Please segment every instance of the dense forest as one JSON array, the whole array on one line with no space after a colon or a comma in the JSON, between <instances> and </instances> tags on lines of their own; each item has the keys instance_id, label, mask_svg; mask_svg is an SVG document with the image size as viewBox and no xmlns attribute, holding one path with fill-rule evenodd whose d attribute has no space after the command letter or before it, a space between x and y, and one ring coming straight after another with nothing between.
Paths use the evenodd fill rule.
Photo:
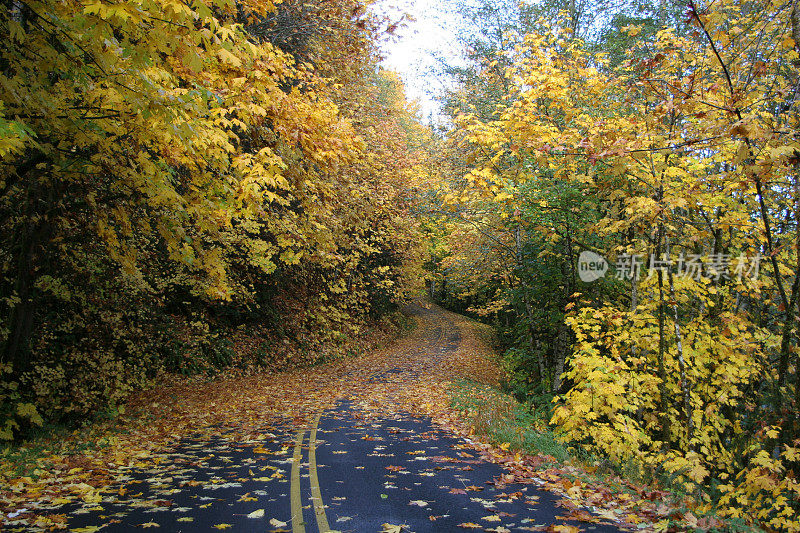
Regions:
<instances>
[{"instance_id":1,"label":"dense forest","mask_svg":"<svg viewBox=\"0 0 800 533\"><path fill-rule=\"evenodd\" d=\"M129 395L166 375L205 376L307 365L357 352L361 336L426 287L435 301L496 326L512 393L524 404L549 411L550 424L563 443L628 475L691 495L703 511L781 531L800 531L800 330L800 7L797 0L621 1L458 2L460 61L441 60L443 125L428 126L397 75L381 67L379 48L403 22L384 19L364 0L192 0L2 0L0 11L0 266L0 439L13 441L45 423L79 423L123 403Z\"/></svg>"},{"instance_id":2,"label":"dense forest","mask_svg":"<svg viewBox=\"0 0 800 533\"><path fill-rule=\"evenodd\" d=\"M722 515L754 519L774 530L798 530L800 416L800 349L797 344L800 295L800 148L798 133L800 77L800 7L797 2L720 0L700 3L692 1L637 5L612 2L546 2L515 5L485 1L462 9L469 24L462 35L469 62L444 67L457 82L445 103L454 126L443 142L442 185L431 201L424 229L433 241L428 265L434 294L445 303L496 324L504 334L506 363L515 374L510 386L521 399L553 404L552 423L563 439L645 479L661 481L720 507Z\"/></svg>"},{"instance_id":3,"label":"dense forest","mask_svg":"<svg viewBox=\"0 0 800 533\"><path fill-rule=\"evenodd\" d=\"M398 77L378 66L378 37L392 30L391 23L369 13L362 2L137 2L9 2L2 3L0 58L0 195L2 283L0 436L8 439L45 420L77 420L115 405L159 373L212 374L225 367L277 367L311 363L348 352L362 328L392 310L416 281L421 256L409 206L415 165L424 157L426 132L407 103Z\"/></svg>"}]
</instances>

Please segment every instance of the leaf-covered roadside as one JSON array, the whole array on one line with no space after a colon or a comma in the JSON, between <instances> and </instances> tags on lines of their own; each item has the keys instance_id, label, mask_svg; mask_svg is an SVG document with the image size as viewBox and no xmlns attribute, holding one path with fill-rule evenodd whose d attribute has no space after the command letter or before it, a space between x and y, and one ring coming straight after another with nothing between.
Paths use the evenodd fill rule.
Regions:
<instances>
[{"instance_id":1,"label":"leaf-covered roadside","mask_svg":"<svg viewBox=\"0 0 800 533\"><path fill-rule=\"evenodd\" d=\"M634 468L625 471L579 447L568 447L559 440L549 423L552 406L535 402L523 404L497 386L466 381L455 382L451 392L451 403L462 418L461 432L485 443L489 457L509 467L508 481L532 482L562 496L562 504L571 516L585 520L612 519L633 528L658 531L709 530L756 531L740 521L720 519L712 507L711 512L690 493L674 491L674 487L650 484L636 478ZM586 511L593 510L594 518Z\"/></svg>"}]
</instances>

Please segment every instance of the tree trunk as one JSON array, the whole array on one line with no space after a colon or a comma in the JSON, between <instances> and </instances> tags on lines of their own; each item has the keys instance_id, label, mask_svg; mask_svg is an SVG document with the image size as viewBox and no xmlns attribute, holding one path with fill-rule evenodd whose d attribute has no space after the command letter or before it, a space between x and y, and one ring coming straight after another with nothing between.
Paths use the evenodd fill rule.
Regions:
<instances>
[{"instance_id":1,"label":"tree trunk","mask_svg":"<svg viewBox=\"0 0 800 533\"><path fill-rule=\"evenodd\" d=\"M785 385L788 381L788 370L791 353L791 343L795 326L796 306L800 292L800 227L795 227L795 264L794 281L791 288L788 305L785 314L782 335L778 369L778 387ZM794 191L795 201L794 210L796 225L800 223L800 165L795 165L794 180ZM795 10L798 5L795 3ZM796 386L800 388L800 384Z\"/></svg>"},{"instance_id":2,"label":"tree trunk","mask_svg":"<svg viewBox=\"0 0 800 533\"><path fill-rule=\"evenodd\" d=\"M567 349L569 345L568 338L568 330L566 325L562 323L559 327L558 334L556 339L555 354L555 373L553 377L552 392L558 392L561 388L562 383L561 376L564 371Z\"/></svg>"},{"instance_id":3,"label":"tree trunk","mask_svg":"<svg viewBox=\"0 0 800 533\"><path fill-rule=\"evenodd\" d=\"M537 350L535 333L533 308L523 282L523 285L521 288L525 310L526 329L528 334L529 348L531 351L537 354L538 371L540 380L544 380L545 376L545 363L543 354L541 350ZM524 280L526 272L524 260L522 236L522 231L520 227L517 227L514 232L515 243L516 247L516 256L517 268L521 271L523 280Z\"/></svg>"},{"instance_id":4,"label":"tree trunk","mask_svg":"<svg viewBox=\"0 0 800 533\"><path fill-rule=\"evenodd\" d=\"M14 290L19 302L10 309L8 319L9 335L4 344L2 352L2 361L11 363L15 370L21 370L29 363L27 359L33 330L36 307L34 299L34 293L33 280L36 268L35 262L37 249L45 233L45 224L40 221L37 225L29 224L21 239ZM29 214L29 221L34 218Z\"/></svg>"},{"instance_id":5,"label":"tree trunk","mask_svg":"<svg viewBox=\"0 0 800 533\"><path fill-rule=\"evenodd\" d=\"M674 324L674 331L676 339L676 348L680 374L682 396L683 398L683 409L686 420L687 438L687 446L690 451L692 448L692 444L694 428L694 422L693 420L690 389L688 383L686 362L684 356L682 334L676 296L674 288L673 274L670 268L668 271L668 277L670 297ZM667 245L667 254L669 257L669 245Z\"/></svg>"},{"instance_id":6,"label":"tree trunk","mask_svg":"<svg viewBox=\"0 0 800 533\"><path fill-rule=\"evenodd\" d=\"M543 353L538 347L536 343L535 330L533 322L534 319L532 305L527 294L525 293L525 289L523 286L523 297L526 313L526 322L530 349L536 353L538 366L539 379L542 380L545 378L545 365Z\"/></svg>"}]
</instances>

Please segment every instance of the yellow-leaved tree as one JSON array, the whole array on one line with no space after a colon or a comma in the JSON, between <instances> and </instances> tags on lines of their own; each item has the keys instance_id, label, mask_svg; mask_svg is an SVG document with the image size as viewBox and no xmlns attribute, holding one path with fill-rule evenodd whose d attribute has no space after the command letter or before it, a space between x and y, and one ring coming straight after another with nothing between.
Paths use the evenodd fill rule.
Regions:
<instances>
[{"instance_id":1,"label":"yellow-leaved tree","mask_svg":"<svg viewBox=\"0 0 800 533\"><path fill-rule=\"evenodd\" d=\"M576 38L567 23L543 21L515 47L507 73L508 89L491 114L464 111L458 118L456 135L464 136L473 161L466 177L473 216L476 197L495 218L494 226L520 239L516 277L527 276L521 299L535 297L553 279L561 280L563 313L554 316L568 331L569 354L561 358L562 334L546 339L552 347L518 371L550 380L557 397L552 422L565 441L579 443L619 464L631 461L655 477L666 476L709 503L700 508L781 530L798 531L798 462L800 390L797 319L800 300L800 151L796 100L798 48L792 28L800 28L800 17L793 3L725 1L703 4L692 2L684 25L661 25L632 24L620 29L621 35L637 39L626 60L613 62L598 47ZM581 251L608 262L608 270L581 280L590 260L578 261ZM523 306L517 313L535 336L538 326ZM548 260L560 262L558 275L550 278ZM483 267L484 284L489 285L495 273ZM483 234L483 247L494 238Z\"/></svg>"},{"instance_id":2,"label":"yellow-leaved tree","mask_svg":"<svg viewBox=\"0 0 800 533\"><path fill-rule=\"evenodd\" d=\"M2 386L3 438L9 438L21 425L41 422L31 404L48 418L79 417L117 401L163 369L185 373L212 372L231 364L294 364L346 351L343 346L365 323L393 310L410 288L417 241L402 201L403 172L424 157L420 153L398 162L392 154L424 132L404 100L401 85L377 68L376 40L383 27L360 0L330 2L212 1L7 1L0 6L0 105L0 218L6 230L0 238ZM240 326L247 326L267 344L253 353L234 350L230 333ZM273 348L281 339L293 347L288 353ZM353 96L369 89L375 97L359 101Z\"/></svg>"}]
</instances>

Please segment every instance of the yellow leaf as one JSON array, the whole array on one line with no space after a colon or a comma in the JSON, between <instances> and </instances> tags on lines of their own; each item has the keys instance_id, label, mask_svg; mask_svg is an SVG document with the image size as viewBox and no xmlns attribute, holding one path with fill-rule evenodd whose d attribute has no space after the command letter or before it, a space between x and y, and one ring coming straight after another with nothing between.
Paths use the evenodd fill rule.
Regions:
<instances>
[{"instance_id":1,"label":"yellow leaf","mask_svg":"<svg viewBox=\"0 0 800 533\"><path fill-rule=\"evenodd\" d=\"M98 503L102 501L102 497L99 493L92 491L85 493L82 497L83 500L88 503Z\"/></svg>"},{"instance_id":2,"label":"yellow leaf","mask_svg":"<svg viewBox=\"0 0 800 533\"><path fill-rule=\"evenodd\" d=\"M796 461L800 456L800 448L791 447L787 446L784 452L784 456L787 461Z\"/></svg>"},{"instance_id":3,"label":"yellow leaf","mask_svg":"<svg viewBox=\"0 0 800 533\"><path fill-rule=\"evenodd\" d=\"M220 59L224 62L229 64L235 67L240 67L242 64L241 60L233 54L227 50L223 48L218 50L218 55Z\"/></svg>"},{"instance_id":4,"label":"yellow leaf","mask_svg":"<svg viewBox=\"0 0 800 533\"><path fill-rule=\"evenodd\" d=\"M41 426L43 423L43 419L38 413L35 406L30 403L23 403L17 405L17 414L22 417L29 419L34 425Z\"/></svg>"}]
</instances>

